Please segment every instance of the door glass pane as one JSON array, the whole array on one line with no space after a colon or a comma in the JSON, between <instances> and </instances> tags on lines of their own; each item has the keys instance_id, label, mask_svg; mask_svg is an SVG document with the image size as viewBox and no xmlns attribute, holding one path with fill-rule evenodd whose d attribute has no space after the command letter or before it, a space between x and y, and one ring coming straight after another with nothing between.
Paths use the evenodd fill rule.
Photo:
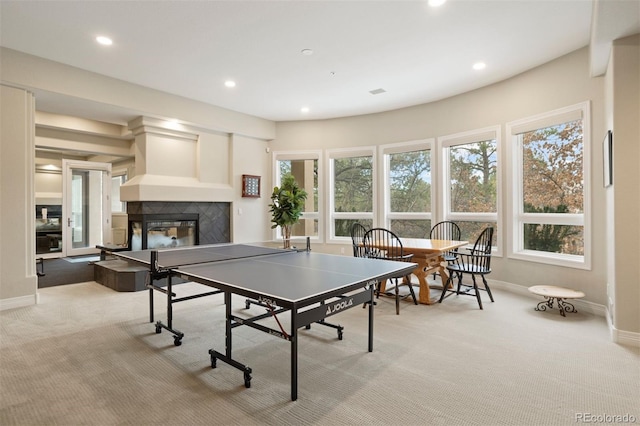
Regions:
<instances>
[{"instance_id":1,"label":"door glass pane","mask_svg":"<svg viewBox=\"0 0 640 426\"><path fill-rule=\"evenodd\" d=\"M72 169L71 196L71 228L72 248L89 248L102 243L103 237L102 233L103 213L102 197L103 179L103 172L94 170L82 170Z\"/></svg>"}]
</instances>

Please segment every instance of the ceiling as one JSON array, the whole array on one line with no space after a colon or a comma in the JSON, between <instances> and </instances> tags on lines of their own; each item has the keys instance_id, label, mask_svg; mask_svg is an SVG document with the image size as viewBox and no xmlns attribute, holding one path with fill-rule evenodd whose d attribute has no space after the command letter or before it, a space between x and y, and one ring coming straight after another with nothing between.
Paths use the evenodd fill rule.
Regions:
<instances>
[{"instance_id":1,"label":"ceiling","mask_svg":"<svg viewBox=\"0 0 640 426\"><path fill-rule=\"evenodd\" d=\"M599 13L592 0L450 0L436 9L427 5L427 1L307 0L271 1L57 1L1 0L0 44L5 47L147 87L275 121L323 119L380 112L431 102L498 82L590 44L593 37L592 14ZM126 119L124 112L62 102L56 95L42 93L36 97L39 110L113 121ZM100 46L94 39L100 34L113 38L112 46ZM613 3L638 4L638 0L607 0ZM487 68L477 71L471 66L481 60ZM233 88L224 87L227 79L237 82ZM305 49L313 50L311 55L302 54Z\"/></svg>"}]
</instances>

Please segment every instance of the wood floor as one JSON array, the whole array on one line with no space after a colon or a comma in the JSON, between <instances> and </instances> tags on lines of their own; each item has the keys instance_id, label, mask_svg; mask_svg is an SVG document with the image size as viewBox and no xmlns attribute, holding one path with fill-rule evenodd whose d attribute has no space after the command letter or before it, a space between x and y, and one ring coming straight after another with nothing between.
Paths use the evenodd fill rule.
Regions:
<instances>
[{"instance_id":1,"label":"wood floor","mask_svg":"<svg viewBox=\"0 0 640 426\"><path fill-rule=\"evenodd\" d=\"M38 276L38 288L43 288L61 285L92 281L94 280L94 266L89 261L75 262L70 262L62 258L56 259L44 259L42 266L38 264L38 273L43 269L45 276Z\"/></svg>"}]
</instances>

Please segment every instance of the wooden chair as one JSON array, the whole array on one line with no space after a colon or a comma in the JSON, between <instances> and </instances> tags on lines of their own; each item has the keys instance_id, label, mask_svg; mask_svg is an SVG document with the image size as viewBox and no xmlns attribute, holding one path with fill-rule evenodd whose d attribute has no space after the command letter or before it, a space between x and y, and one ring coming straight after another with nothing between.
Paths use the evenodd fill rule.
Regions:
<instances>
[{"instance_id":1,"label":"wooden chair","mask_svg":"<svg viewBox=\"0 0 640 426\"><path fill-rule=\"evenodd\" d=\"M447 297L454 293L458 295L469 295L476 296L480 309L483 309L482 302L480 295L480 290L486 291L490 298L491 302L495 302L485 276L491 272L490 263L491 259L492 241L494 231L493 227L486 227L477 239L469 254L459 252L457 258L446 267L450 274L449 278L444 286L439 302L441 303L445 297ZM471 275L473 284L466 284L462 282L464 274ZM481 276L485 288L478 288L476 280L476 275ZM458 284L456 289L450 288L455 276L457 276Z\"/></svg>"},{"instance_id":2,"label":"wooden chair","mask_svg":"<svg viewBox=\"0 0 640 426\"><path fill-rule=\"evenodd\" d=\"M350 234L352 241L353 253L354 257L365 257L365 250L363 244L362 245L363 238L368 228L357 222L351 226Z\"/></svg>"},{"instance_id":3,"label":"wooden chair","mask_svg":"<svg viewBox=\"0 0 640 426\"><path fill-rule=\"evenodd\" d=\"M461 240L461 231L458 225L451 221L441 221L431 228L429 237L430 239L447 240L453 240L457 241ZM457 247L456 249L443 253L443 258L449 265L457 259L458 248ZM436 274L434 271L433 277L436 278Z\"/></svg>"},{"instance_id":4,"label":"wooden chair","mask_svg":"<svg viewBox=\"0 0 640 426\"><path fill-rule=\"evenodd\" d=\"M391 231L384 228L374 228L367 231L363 238L363 243L365 250L365 257L379 259L410 262L413 258L413 254L404 254L402 244L398 236ZM408 286L410 294L416 306L418 303L409 275L390 277L389 282L393 281L394 283L396 310L396 314L399 315L399 305L400 297L398 280L404 278Z\"/></svg>"}]
</instances>

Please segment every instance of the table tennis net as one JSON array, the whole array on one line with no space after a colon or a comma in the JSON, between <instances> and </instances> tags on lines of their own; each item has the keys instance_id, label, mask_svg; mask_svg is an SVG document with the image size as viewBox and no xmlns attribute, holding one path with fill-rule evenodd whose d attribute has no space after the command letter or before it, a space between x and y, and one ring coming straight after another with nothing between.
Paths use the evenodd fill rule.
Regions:
<instances>
[{"instance_id":1,"label":"table tennis net","mask_svg":"<svg viewBox=\"0 0 640 426\"><path fill-rule=\"evenodd\" d=\"M159 250L157 260L158 266L162 268L169 268L206 263L228 261L232 260L250 258L262 256L291 253L294 251L277 248L243 244L231 244L227 245L197 246L181 249Z\"/></svg>"}]
</instances>

